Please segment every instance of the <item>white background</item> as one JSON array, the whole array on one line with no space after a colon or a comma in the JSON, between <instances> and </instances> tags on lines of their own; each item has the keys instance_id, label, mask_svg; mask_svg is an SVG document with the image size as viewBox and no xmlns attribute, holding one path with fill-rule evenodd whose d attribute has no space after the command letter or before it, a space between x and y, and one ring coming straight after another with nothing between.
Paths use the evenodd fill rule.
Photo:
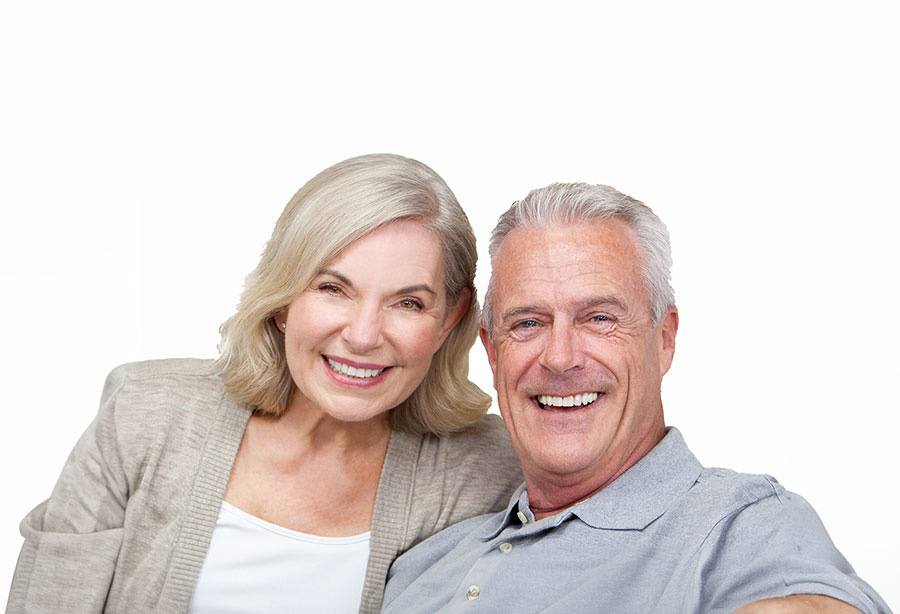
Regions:
<instances>
[{"instance_id":1,"label":"white background","mask_svg":"<svg viewBox=\"0 0 900 614\"><path fill-rule=\"evenodd\" d=\"M703 463L772 474L814 504L841 551L894 608L900 604L897 570L898 360L898 142L898 21L883 3L704 2L630 5L613 9L549 3L324 3L314 8L295 3L4 3L0 13L0 212L0 316L4 349L0 362L6 419L0 433L0 586L8 586L20 544L18 520L49 493L68 452L93 416L105 373L117 363L147 358L215 355L218 324L228 317L281 209L296 189L322 168L356 154L388 151L420 158L444 176L471 217L483 256L477 285L486 286L486 239L498 214L530 189L559 179L607 183L650 204L667 223L674 243L674 282L682 319L676 361L663 386L668 423L678 425ZM489 373L479 347L473 351L473 379L490 389Z\"/></svg>"}]
</instances>

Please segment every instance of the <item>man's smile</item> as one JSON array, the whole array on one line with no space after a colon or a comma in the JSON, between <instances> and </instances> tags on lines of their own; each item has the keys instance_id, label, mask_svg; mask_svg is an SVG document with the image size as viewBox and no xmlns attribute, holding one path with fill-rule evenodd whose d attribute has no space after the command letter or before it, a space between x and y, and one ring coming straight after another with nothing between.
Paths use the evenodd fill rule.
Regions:
<instances>
[{"instance_id":1,"label":"man's smile","mask_svg":"<svg viewBox=\"0 0 900 614\"><path fill-rule=\"evenodd\" d=\"M567 408L572 407L577 408L587 406L595 402L603 393L596 391L565 395L540 394L532 397L542 410L547 407L556 408Z\"/></svg>"}]
</instances>

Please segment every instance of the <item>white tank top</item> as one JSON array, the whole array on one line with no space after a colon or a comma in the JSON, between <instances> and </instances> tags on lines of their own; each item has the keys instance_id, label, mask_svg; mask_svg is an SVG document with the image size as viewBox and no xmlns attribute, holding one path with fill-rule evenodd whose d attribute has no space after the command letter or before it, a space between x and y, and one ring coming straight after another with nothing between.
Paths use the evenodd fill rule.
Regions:
<instances>
[{"instance_id":1,"label":"white tank top","mask_svg":"<svg viewBox=\"0 0 900 614\"><path fill-rule=\"evenodd\" d=\"M355 613L359 609L369 550L370 532L348 537L324 537L306 534L273 524L251 515L223 501L207 555L199 576L190 607L191 614L310 613Z\"/></svg>"}]
</instances>

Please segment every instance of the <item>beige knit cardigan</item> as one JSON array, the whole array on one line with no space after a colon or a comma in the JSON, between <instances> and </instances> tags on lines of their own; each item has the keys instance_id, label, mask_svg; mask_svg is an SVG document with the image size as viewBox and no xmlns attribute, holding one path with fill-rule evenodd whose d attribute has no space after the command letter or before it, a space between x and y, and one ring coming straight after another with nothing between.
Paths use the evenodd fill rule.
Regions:
<instances>
[{"instance_id":1,"label":"beige knit cardigan","mask_svg":"<svg viewBox=\"0 0 900 614\"><path fill-rule=\"evenodd\" d=\"M205 556L234 459L252 410L227 395L211 361L176 359L129 364L116 368L107 379L99 413L73 450L49 499L29 513L19 527L25 539L16 567L6 613L57 612L186 613ZM442 438L392 432L380 479L371 528L370 552L360 612L373 613L379 611L388 566L399 554L430 535L464 518L502 508L522 477L500 419L488 415L470 429Z\"/></svg>"}]
</instances>

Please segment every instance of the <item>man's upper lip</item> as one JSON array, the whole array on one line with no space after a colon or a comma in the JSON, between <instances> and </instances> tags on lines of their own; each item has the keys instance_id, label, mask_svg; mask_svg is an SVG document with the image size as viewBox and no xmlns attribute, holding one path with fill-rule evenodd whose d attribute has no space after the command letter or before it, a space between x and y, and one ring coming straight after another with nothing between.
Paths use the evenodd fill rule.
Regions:
<instances>
[{"instance_id":1,"label":"man's upper lip","mask_svg":"<svg viewBox=\"0 0 900 614\"><path fill-rule=\"evenodd\" d=\"M365 363L351 360L346 358L334 355L323 354L324 357L333 361L359 369L379 370L387 368L389 365L369 363Z\"/></svg>"}]
</instances>

